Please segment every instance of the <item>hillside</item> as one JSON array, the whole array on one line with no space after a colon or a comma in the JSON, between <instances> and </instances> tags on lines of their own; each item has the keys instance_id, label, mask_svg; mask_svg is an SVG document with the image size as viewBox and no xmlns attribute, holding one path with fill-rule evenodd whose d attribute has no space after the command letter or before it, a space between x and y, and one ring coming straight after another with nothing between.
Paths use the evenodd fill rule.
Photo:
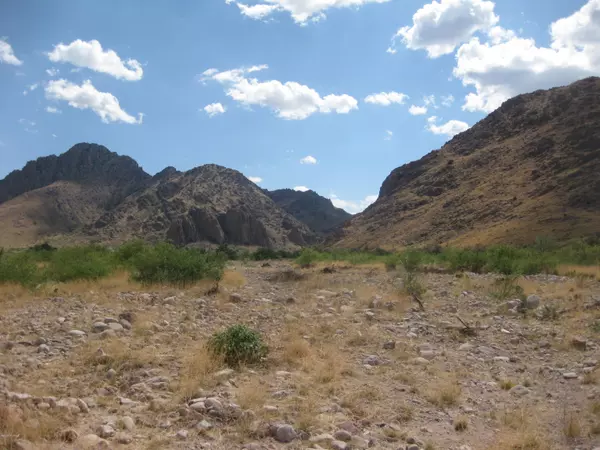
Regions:
<instances>
[{"instance_id":1,"label":"hillside","mask_svg":"<svg viewBox=\"0 0 600 450\"><path fill-rule=\"evenodd\" d=\"M206 243L221 243L273 247L288 247L315 243L316 235L309 227L281 209L259 188L237 171L214 165L205 165L183 173L172 167L167 167L153 177L143 171L133 159L111 152L101 145L81 143L59 156L43 157L28 163L23 169L11 172L0 184L0 247L25 247L46 239L58 244L93 240L110 243L135 238L154 240L169 240L177 244Z\"/></svg>"},{"instance_id":2,"label":"hillside","mask_svg":"<svg viewBox=\"0 0 600 450\"><path fill-rule=\"evenodd\" d=\"M311 190L305 192L297 191L290 189L280 189L272 191L265 191L268 196L281 208L293 216L300 221L306 224L314 231L318 233L327 233L353 216L343 210L334 206L330 200L322 196Z\"/></svg>"},{"instance_id":3,"label":"hillside","mask_svg":"<svg viewBox=\"0 0 600 450\"><path fill-rule=\"evenodd\" d=\"M340 247L395 248L410 244L443 243L465 246L499 243L530 243L538 236L549 236L562 240L593 234L600 230L600 108L600 78L588 78L567 86L518 96L505 102L502 106L468 130L456 136L440 149L392 171L382 184L378 200L361 214L354 216L332 240L333 244Z\"/></svg>"}]
</instances>

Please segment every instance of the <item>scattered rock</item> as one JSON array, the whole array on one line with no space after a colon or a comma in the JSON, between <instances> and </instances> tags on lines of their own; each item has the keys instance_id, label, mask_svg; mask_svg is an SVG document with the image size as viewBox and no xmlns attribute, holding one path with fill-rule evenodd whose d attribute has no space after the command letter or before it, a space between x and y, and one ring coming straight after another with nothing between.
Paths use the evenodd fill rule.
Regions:
<instances>
[{"instance_id":1,"label":"scattered rock","mask_svg":"<svg viewBox=\"0 0 600 450\"><path fill-rule=\"evenodd\" d=\"M334 433L334 438L337 440L347 442L351 441L352 437L352 434L346 430L342 429L340 429Z\"/></svg>"},{"instance_id":2,"label":"scattered rock","mask_svg":"<svg viewBox=\"0 0 600 450\"><path fill-rule=\"evenodd\" d=\"M395 349L396 345L396 342L394 341L388 341L383 344L383 349L390 350Z\"/></svg>"},{"instance_id":3,"label":"scattered rock","mask_svg":"<svg viewBox=\"0 0 600 450\"><path fill-rule=\"evenodd\" d=\"M273 437L274 437L276 441L283 443L289 443L297 438L297 433L291 425L287 424L276 426Z\"/></svg>"},{"instance_id":4,"label":"scattered rock","mask_svg":"<svg viewBox=\"0 0 600 450\"><path fill-rule=\"evenodd\" d=\"M102 449L109 449L110 447L109 443L104 439L95 434L89 434L84 436L77 441L77 447L81 449L89 450Z\"/></svg>"},{"instance_id":5,"label":"scattered rock","mask_svg":"<svg viewBox=\"0 0 600 450\"><path fill-rule=\"evenodd\" d=\"M575 379L578 377L577 373L573 372L566 372L562 374L563 378L568 379Z\"/></svg>"},{"instance_id":6,"label":"scattered rock","mask_svg":"<svg viewBox=\"0 0 600 450\"><path fill-rule=\"evenodd\" d=\"M135 427L135 423L134 419L129 416L125 416L120 419L120 423L125 430L129 431L133 431Z\"/></svg>"},{"instance_id":7,"label":"scattered rock","mask_svg":"<svg viewBox=\"0 0 600 450\"><path fill-rule=\"evenodd\" d=\"M540 297L536 295L529 295L526 299L524 305L527 309L535 309L540 306Z\"/></svg>"},{"instance_id":8,"label":"scattered rock","mask_svg":"<svg viewBox=\"0 0 600 450\"><path fill-rule=\"evenodd\" d=\"M68 429L61 432L60 435L61 440L65 442L71 443L75 442L78 438L79 436L77 432L72 429Z\"/></svg>"},{"instance_id":9,"label":"scattered rock","mask_svg":"<svg viewBox=\"0 0 600 450\"><path fill-rule=\"evenodd\" d=\"M571 341L571 346L579 350L584 351L587 349L587 341L585 338L579 337L573 337Z\"/></svg>"},{"instance_id":10,"label":"scattered rock","mask_svg":"<svg viewBox=\"0 0 600 450\"><path fill-rule=\"evenodd\" d=\"M532 391L526 387L522 385L515 385L515 386L511 388L509 392L515 396L520 397L524 396L530 393Z\"/></svg>"},{"instance_id":11,"label":"scattered rock","mask_svg":"<svg viewBox=\"0 0 600 450\"><path fill-rule=\"evenodd\" d=\"M187 440L188 436L188 431L184 429L182 429L176 433L176 438L180 440Z\"/></svg>"},{"instance_id":12,"label":"scattered rock","mask_svg":"<svg viewBox=\"0 0 600 450\"><path fill-rule=\"evenodd\" d=\"M109 438L114 436L115 434L115 430L112 426L108 425L100 425L96 430L97 435L101 438Z\"/></svg>"}]
</instances>

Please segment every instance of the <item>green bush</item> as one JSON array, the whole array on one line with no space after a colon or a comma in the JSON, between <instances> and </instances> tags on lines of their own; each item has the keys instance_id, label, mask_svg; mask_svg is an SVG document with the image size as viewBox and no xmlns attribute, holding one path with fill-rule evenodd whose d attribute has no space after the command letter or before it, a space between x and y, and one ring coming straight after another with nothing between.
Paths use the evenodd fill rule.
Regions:
<instances>
[{"instance_id":1,"label":"green bush","mask_svg":"<svg viewBox=\"0 0 600 450\"><path fill-rule=\"evenodd\" d=\"M152 247L147 247L141 252L134 256L131 261L132 275L133 279L145 284L152 284L156 283L177 285L183 287L206 278L216 280L221 280L226 261L222 256L215 253L206 253L195 249L177 248L171 244L162 243Z\"/></svg>"},{"instance_id":2,"label":"green bush","mask_svg":"<svg viewBox=\"0 0 600 450\"><path fill-rule=\"evenodd\" d=\"M208 349L216 356L222 358L227 365L234 367L244 364L253 364L258 363L268 354L268 349L259 333L244 325L238 325L231 326L223 331L213 335L208 342Z\"/></svg>"},{"instance_id":3,"label":"green bush","mask_svg":"<svg viewBox=\"0 0 600 450\"><path fill-rule=\"evenodd\" d=\"M525 299L524 290L518 283L519 276L509 275L500 278L495 281L490 289L490 295L494 298L501 300L519 298L523 301Z\"/></svg>"},{"instance_id":4,"label":"green bush","mask_svg":"<svg viewBox=\"0 0 600 450\"><path fill-rule=\"evenodd\" d=\"M88 280L95 280L109 275L114 272L115 266L113 256L110 251L103 247L95 245L86 245L88 246L68 247L62 248L53 252L47 266L42 272L43 279L49 281L63 282L81 279Z\"/></svg>"},{"instance_id":5,"label":"green bush","mask_svg":"<svg viewBox=\"0 0 600 450\"><path fill-rule=\"evenodd\" d=\"M16 283L24 286L31 287L39 282L39 272L35 262L31 256L25 252L13 253L6 252L0 249L0 283Z\"/></svg>"},{"instance_id":6,"label":"green bush","mask_svg":"<svg viewBox=\"0 0 600 450\"><path fill-rule=\"evenodd\" d=\"M127 264L137 255L143 252L148 246L143 240L132 240L121 245L115 252L115 256L117 260L121 263Z\"/></svg>"},{"instance_id":7,"label":"green bush","mask_svg":"<svg viewBox=\"0 0 600 450\"><path fill-rule=\"evenodd\" d=\"M420 267L422 263L423 259L423 253L418 251L411 250L403 252L399 255L398 260L403 267L406 271L411 272L417 271Z\"/></svg>"},{"instance_id":8,"label":"green bush","mask_svg":"<svg viewBox=\"0 0 600 450\"><path fill-rule=\"evenodd\" d=\"M316 262L319 257L319 253L311 248L306 248L301 251L299 256L296 259L296 263L302 267L307 267Z\"/></svg>"}]
</instances>

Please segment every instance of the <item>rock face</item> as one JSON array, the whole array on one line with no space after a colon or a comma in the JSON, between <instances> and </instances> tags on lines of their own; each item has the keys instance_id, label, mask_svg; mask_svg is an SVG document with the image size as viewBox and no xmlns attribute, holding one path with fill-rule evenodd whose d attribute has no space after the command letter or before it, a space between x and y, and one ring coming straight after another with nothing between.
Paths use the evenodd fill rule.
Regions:
<instances>
[{"instance_id":1,"label":"rock face","mask_svg":"<svg viewBox=\"0 0 600 450\"><path fill-rule=\"evenodd\" d=\"M293 245L304 245L314 242L316 236L308 227L283 211L253 183L244 177L240 172L215 165L205 165L183 173L168 169L156 176L143 188L128 197L115 208L102 215L88 231L109 240L115 239L122 240L134 237L156 240L167 239L179 245L201 242L217 244L225 243L241 245L255 245L267 247L285 247Z\"/></svg>"},{"instance_id":2,"label":"rock face","mask_svg":"<svg viewBox=\"0 0 600 450\"><path fill-rule=\"evenodd\" d=\"M0 241L2 247L23 247L53 237L53 243L93 240L110 243L135 238L159 241L166 239L181 245L199 242L219 244L223 243L283 248L314 243L317 237L309 227L281 209L259 188L239 172L216 165L205 165L183 173L169 167L152 177L144 172L131 158L120 156L97 144L78 144L62 155L45 157L29 163L21 170L13 172L0 182L0 227L3 231Z\"/></svg>"},{"instance_id":3,"label":"rock face","mask_svg":"<svg viewBox=\"0 0 600 450\"><path fill-rule=\"evenodd\" d=\"M400 247L412 243L449 244L467 246L500 243L530 243L538 236L549 236L561 240L594 234L600 227L600 129L597 125L600 118L600 78L588 78L567 86L518 96L505 102L502 106L468 130L454 137L440 149L392 171L382 184L378 200L362 213L352 218L331 240L332 244L343 247Z\"/></svg>"},{"instance_id":4,"label":"rock face","mask_svg":"<svg viewBox=\"0 0 600 450\"><path fill-rule=\"evenodd\" d=\"M353 216L343 210L334 206L330 200L322 196L311 190L304 192L296 191L292 189L282 189L273 191L264 191L268 196L280 207L300 221L308 225L314 232L326 234Z\"/></svg>"}]
</instances>

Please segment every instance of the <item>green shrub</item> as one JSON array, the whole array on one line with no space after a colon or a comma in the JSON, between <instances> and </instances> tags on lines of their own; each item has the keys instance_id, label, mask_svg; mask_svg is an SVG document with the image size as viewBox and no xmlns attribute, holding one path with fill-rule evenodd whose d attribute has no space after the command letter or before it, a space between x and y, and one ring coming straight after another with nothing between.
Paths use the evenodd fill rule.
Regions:
<instances>
[{"instance_id":1,"label":"green shrub","mask_svg":"<svg viewBox=\"0 0 600 450\"><path fill-rule=\"evenodd\" d=\"M35 262L31 256L26 252L10 253L4 251L0 248L0 283L16 283L30 288L39 282L38 270Z\"/></svg>"},{"instance_id":2,"label":"green shrub","mask_svg":"<svg viewBox=\"0 0 600 450\"><path fill-rule=\"evenodd\" d=\"M426 288L422 283L418 275L414 272L408 272L408 271L403 274L402 278L403 282L403 288L406 294L419 298L426 292Z\"/></svg>"},{"instance_id":3,"label":"green shrub","mask_svg":"<svg viewBox=\"0 0 600 450\"><path fill-rule=\"evenodd\" d=\"M124 263L128 263L137 255L141 253L146 249L148 245L142 240L133 240L123 244L115 251L115 256L119 262Z\"/></svg>"},{"instance_id":4,"label":"green shrub","mask_svg":"<svg viewBox=\"0 0 600 450\"><path fill-rule=\"evenodd\" d=\"M217 253L222 255L228 260L236 260L240 259L240 252L234 247L232 247L227 244L224 243L219 245L216 251Z\"/></svg>"},{"instance_id":5,"label":"green shrub","mask_svg":"<svg viewBox=\"0 0 600 450\"><path fill-rule=\"evenodd\" d=\"M407 251L400 254L398 258L399 263L401 264L406 271L411 272L417 271L420 267L423 259L423 253L418 251Z\"/></svg>"},{"instance_id":6,"label":"green shrub","mask_svg":"<svg viewBox=\"0 0 600 450\"><path fill-rule=\"evenodd\" d=\"M222 358L227 365L234 367L244 364L253 364L258 363L268 354L268 349L259 333L243 325L238 324L230 327L223 331L213 335L208 342L208 349L216 356Z\"/></svg>"},{"instance_id":7,"label":"green shrub","mask_svg":"<svg viewBox=\"0 0 600 450\"><path fill-rule=\"evenodd\" d=\"M88 280L95 280L109 275L114 272L115 266L113 255L106 248L95 245L86 245L88 246L67 247L59 249L53 252L48 264L42 274L43 279L49 281L63 282L81 279Z\"/></svg>"},{"instance_id":8,"label":"green shrub","mask_svg":"<svg viewBox=\"0 0 600 450\"><path fill-rule=\"evenodd\" d=\"M306 248L301 251L300 255L296 259L296 263L302 267L307 267L314 263L319 258L319 253L311 248Z\"/></svg>"},{"instance_id":9,"label":"green shrub","mask_svg":"<svg viewBox=\"0 0 600 450\"><path fill-rule=\"evenodd\" d=\"M145 284L152 284L156 283L177 285L182 287L206 278L219 281L222 276L226 261L223 256L215 253L208 253L193 249L177 248L171 244L162 243L152 247L147 247L131 259L132 275L133 279Z\"/></svg>"},{"instance_id":10,"label":"green shrub","mask_svg":"<svg viewBox=\"0 0 600 450\"><path fill-rule=\"evenodd\" d=\"M522 287L518 284L518 276L508 275L495 280L490 290L490 295L494 298L501 300L519 298L523 300L525 299L524 291Z\"/></svg>"}]
</instances>

